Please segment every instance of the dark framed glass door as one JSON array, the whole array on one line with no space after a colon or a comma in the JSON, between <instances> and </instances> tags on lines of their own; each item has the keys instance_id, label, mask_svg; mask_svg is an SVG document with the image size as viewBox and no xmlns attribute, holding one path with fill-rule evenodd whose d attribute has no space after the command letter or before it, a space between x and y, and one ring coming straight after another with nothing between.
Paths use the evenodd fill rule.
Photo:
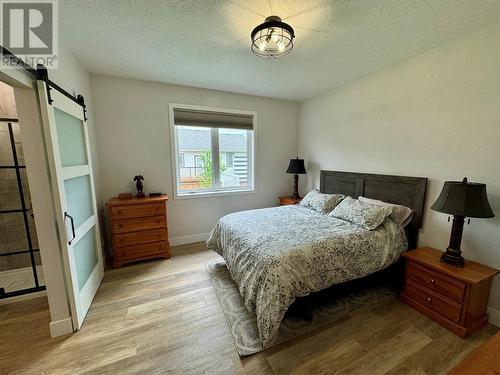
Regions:
<instances>
[{"instance_id":1,"label":"dark framed glass door","mask_svg":"<svg viewBox=\"0 0 500 375\"><path fill-rule=\"evenodd\" d=\"M34 221L31 211L30 197L19 127L18 120L0 118L0 257L0 299L26 294L39 291L45 290Z\"/></svg>"}]
</instances>

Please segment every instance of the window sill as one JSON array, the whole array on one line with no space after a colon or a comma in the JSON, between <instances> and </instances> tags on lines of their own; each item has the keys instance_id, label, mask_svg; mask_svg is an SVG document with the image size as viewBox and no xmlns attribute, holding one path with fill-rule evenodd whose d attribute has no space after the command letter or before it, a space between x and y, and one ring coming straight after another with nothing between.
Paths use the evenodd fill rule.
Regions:
<instances>
[{"instance_id":1,"label":"window sill","mask_svg":"<svg viewBox=\"0 0 500 375\"><path fill-rule=\"evenodd\" d=\"M251 194L256 192L255 188L250 189L238 190L224 190L208 192L206 191L180 194L176 193L173 198L176 200L196 198L218 197L223 196L239 195L246 194Z\"/></svg>"}]
</instances>

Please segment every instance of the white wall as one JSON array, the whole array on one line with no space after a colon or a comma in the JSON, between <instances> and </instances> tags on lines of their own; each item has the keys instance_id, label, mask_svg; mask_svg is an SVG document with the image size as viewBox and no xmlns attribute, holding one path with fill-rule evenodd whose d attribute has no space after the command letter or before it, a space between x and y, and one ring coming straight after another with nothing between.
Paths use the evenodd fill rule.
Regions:
<instances>
[{"instance_id":1,"label":"white wall","mask_svg":"<svg viewBox=\"0 0 500 375\"><path fill-rule=\"evenodd\" d=\"M145 192L166 192L171 199L168 205L169 234L172 244L203 239L197 235L209 232L218 219L228 213L247 209L277 205L279 195L290 194L292 187L292 177L285 174L289 159L296 155L296 142L298 119L298 103L273 99L180 86L104 76L92 75L92 89L97 127L97 141L103 202L122 192L136 192L131 178L138 173L144 175ZM257 111L257 161L257 193L230 196L173 200L172 166L171 162L168 103L177 103Z\"/></svg>"},{"instance_id":2,"label":"white wall","mask_svg":"<svg viewBox=\"0 0 500 375\"><path fill-rule=\"evenodd\" d=\"M309 173L306 187L319 186L319 169L353 171L428 177L427 202L419 244L444 249L448 244L451 226L447 221L447 215L431 211L430 207L437 197L445 180L456 180L466 176L472 181L486 183L492 208L497 216L493 219L471 219L471 225L465 225L462 246L465 257L500 269L500 24L471 34L464 38L435 49L340 88L301 103L299 134L299 155L306 159ZM496 275L490 297L490 312L492 320L500 325L500 277Z\"/></svg>"}]
</instances>

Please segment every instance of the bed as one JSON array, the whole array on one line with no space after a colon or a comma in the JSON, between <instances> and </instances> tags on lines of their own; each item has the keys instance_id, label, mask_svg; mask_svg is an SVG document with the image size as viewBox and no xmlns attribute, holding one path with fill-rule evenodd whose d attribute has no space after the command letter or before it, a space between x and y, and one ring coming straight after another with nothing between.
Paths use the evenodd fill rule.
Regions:
<instances>
[{"instance_id":1,"label":"bed","mask_svg":"<svg viewBox=\"0 0 500 375\"><path fill-rule=\"evenodd\" d=\"M238 212L224 216L216 225L207 242L208 248L219 253L224 259L231 276L238 286L246 308L256 313L259 335L264 347L272 345L276 338L280 323L288 308L296 299L341 283L361 278L387 268L398 260L401 252L409 248L415 248L418 230L421 226L426 184L426 178L365 174L349 172L320 171L320 192L349 195L355 198L363 196L409 207L414 210L414 215L409 225L404 230L389 217L375 230L368 231L349 222L325 215L301 206L285 206Z\"/></svg>"}]
</instances>

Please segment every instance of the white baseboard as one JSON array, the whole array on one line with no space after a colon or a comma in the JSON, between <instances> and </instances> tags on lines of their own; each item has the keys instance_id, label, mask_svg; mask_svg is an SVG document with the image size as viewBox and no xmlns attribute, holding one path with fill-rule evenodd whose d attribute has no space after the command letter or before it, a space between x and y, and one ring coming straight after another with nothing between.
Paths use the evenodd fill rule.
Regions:
<instances>
[{"instance_id":1,"label":"white baseboard","mask_svg":"<svg viewBox=\"0 0 500 375\"><path fill-rule=\"evenodd\" d=\"M198 233L200 234L196 234L184 236L169 238L169 241L171 246L175 246L187 244L196 242L205 241L208 239L210 233Z\"/></svg>"},{"instance_id":2,"label":"white baseboard","mask_svg":"<svg viewBox=\"0 0 500 375\"><path fill-rule=\"evenodd\" d=\"M50 322L49 326L50 330L51 337L54 338L60 336L62 336L68 334L73 333L73 327L72 323L71 318L67 318L65 319L53 322Z\"/></svg>"},{"instance_id":3,"label":"white baseboard","mask_svg":"<svg viewBox=\"0 0 500 375\"><path fill-rule=\"evenodd\" d=\"M491 307L488 307L487 311L489 316L489 323L490 323L498 327L500 327L500 311Z\"/></svg>"}]
</instances>

